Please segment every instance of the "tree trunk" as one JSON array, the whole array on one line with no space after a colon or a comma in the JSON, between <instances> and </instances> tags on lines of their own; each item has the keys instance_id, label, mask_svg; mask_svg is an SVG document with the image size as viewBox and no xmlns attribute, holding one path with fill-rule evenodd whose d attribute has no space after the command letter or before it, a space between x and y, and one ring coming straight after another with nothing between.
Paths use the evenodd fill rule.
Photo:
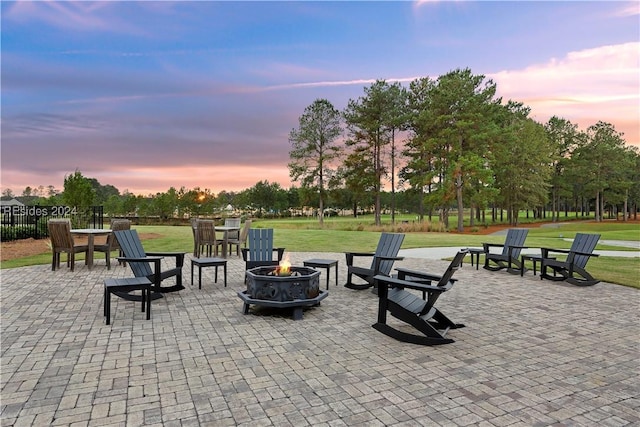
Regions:
<instances>
[{"instance_id":1,"label":"tree trunk","mask_svg":"<svg viewBox=\"0 0 640 427\"><path fill-rule=\"evenodd\" d=\"M380 193L381 191L382 169L381 148L380 130L378 129L376 136L376 141L374 149L374 171L376 179L375 186L375 211L374 213L375 223L376 227L381 225L381 197Z\"/></svg>"},{"instance_id":2,"label":"tree trunk","mask_svg":"<svg viewBox=\"0 0 640 427\"><path fill-rule=\"evenodd\" d=\"M462 178L460 172L456 178L456 184L457 206L458 213L457 228L458 232L464 232L463 214L464 216L463 210L464 208L462 196Z\"/></svg>"},{"instance_id":3,"label":"tree trunk","mask_svg":"<svg viewBox=\"0 0 640 427\"><path fill-rule=\"evenodd\" d=\"M395 225L395 210L396 206L395 181L395 129L392 129L392 135L391 158L391 189L392 193L391 210L391 223Z\"/></svg>"},{"instance_id":4,"label":"tree trunk","mask_svg":"<svg viewBox=\"0 0 640 427\"><path fill-rule=\"evenodd\" d=\"M323 227L324 209L323 199L324 195L324 181L322 171L322 162L320 162L319 188L319 207L320 211L319 220L319 224L321 228Z\"/></svg>"}]
</instances>

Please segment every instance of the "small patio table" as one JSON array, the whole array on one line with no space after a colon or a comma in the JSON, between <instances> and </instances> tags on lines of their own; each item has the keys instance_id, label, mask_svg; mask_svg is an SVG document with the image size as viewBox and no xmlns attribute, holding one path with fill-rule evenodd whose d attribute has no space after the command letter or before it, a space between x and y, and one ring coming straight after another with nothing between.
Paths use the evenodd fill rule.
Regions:
<instances>
[{"instance_id":1,"label":"small patio table","mask_svg":"<svg viewBox=\"0 0 640 427\"><path fill-rule=\"evenodd\" d=\"M536 270L537 263L542 263L543 257L539 255L528 255L524 254L526 255L521 255L521 263L520 274L522 278L524 276L525 268L525 261L528 260L532 262L533 266L533 273L535 277L536 273L537 269ZM555 261L555 257L552 257L547 259L554 259Z\"/></svg>"},{"instance_id":2,"label":"small patio table","mask_svg":"<svg viewBox=\"0 0 640 427\"><path fill-rule=\"evenodd\" d=\"M471 266L475 265L474 264L474 257L475 259L475 264L477 271L479 268L479 259L480 255L485 253L484 249L482 248L467 248L471 258Z\"/></svg>"},{"instance_id":3,"label":"small patio table","mask_svg":"<svg viewBox=\"0 0 640 427\"><path fill-rule=\"evenodd\" d=\"M305 267L322 268L326 269L326 289L329 290L329 274L331 267L335 267L335 279L336 287L338 284L338 260L328 259L310 259L302 262Z\"/></svg>"}]
</instances>

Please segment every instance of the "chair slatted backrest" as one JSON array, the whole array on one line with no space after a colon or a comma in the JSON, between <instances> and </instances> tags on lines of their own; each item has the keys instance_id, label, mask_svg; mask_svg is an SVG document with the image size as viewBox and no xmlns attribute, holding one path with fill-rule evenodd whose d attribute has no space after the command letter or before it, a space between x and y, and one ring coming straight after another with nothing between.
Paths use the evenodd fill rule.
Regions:
<instances>
[{"instance_id":1,"label":"chair slatted backrest","mask_svg":"<svg viewBox=\"0 0 640 427\"><path fill-rule=\"evenodd\" d=\"M121 230L113 232L122 250L124 257L129 258L145 258L146 254L142 246L137 230L133 229L128 230ZM131 262L129 264L133 272L135 277L147 277L153 274L153 270L148 262Z\"/></svg>"},{"instance_id":2,"label":"chair slatted backrest","mask_svg":"<svg viewBox=\"0 0 640 427\"><path fill-rule=\"evenodd\" d=\"M586 255L575 254L575 252L579 252L589 254L591 254L595 248L600 238L600 234L593 234L577 233L570 249L571 252L574 252L573 256L573 264L581 268L585 267L590 257Z\"/></svg>"},{"instance_id":3,"label":"chair slatted backrest","mask_svg":"<svg viewBox=\"0 0 640 427\"><path fill-rule=\"evenodd\" d=\"M528 229L509 229L506 236L505 243L503 248L502 255L508 256L510 247L523 247L528 233ZM517 259L522 249L518 248L519 249L514 249L511 253L513 257Z\"/></svg>"},{"instance_id":4,"label":"chair slatted backrest","mask_svg":"<svg viewBox=\"0 0 640 427\"><path fill-rule=\"evenodd\" d=\"M237 227L241 227L241 218L237 217L239 218L227 218L226 217L224 226ZM228 230L227 235L229 239L238 240L240 236L240 230L236 230L234 231L229 231Z\"/></svg>"},{"instance_id":5,"label":"chair slatted backrest","mask_svg":"<svg viewBox=\"0 0 640 427\"><path fill-rule=\"evenodd\" d=\"M376 257L397 257L401 246L405 236L404 234L396 233L382 233L376 249L372 263L371 268L375 269ZM379 270L375 273L380 274L389 275L394 263L394 260L382 260L379 265Z\"/></svg>"},{"instance_id":6,"label":"chair slatted backrest","mask_svg":"<svg viewBox=\"0 0 640 427\"><path fill-rule=\"evenodd\" d=\"M201 245L215 245L217 241L216 239L215 224L213 220L198 220L197 225L198 243Z\"/></svg>"},{"instance_id":7,"label":"chair slatted backrest","mask_svg":"<svg viewBox=\"0 0 640 427\"><path fill-rule=\"evenodd\" d=\"M248 232L248 240L247 244L248 250L248 260L253 261L273 261L274 246L273 245L273 229L250 229Z\"/></svg>"},{"instance_id":8,"label":"chair slatted backrest","mask_svg":"<svg viewBox=\"0 0 640 427\"><path fill-rule=\"evenodd\" d=\"M468 250L461 250L457 252L447 269L441 278L438 282L437 286L441 286L440 287L448 285L451 281L452 277L457 270L461 268L464 259L468 252Z\"/></svg>"},{"instance_id":9,"label":"chair slatted backrest","mask_svg":"<svg viewBox=\"0 0 640 427\"><path fill-rule=\"evenodd\" d=\"M70 250L74 245L73 237L71 234L71 224L69 219L50 219L47 224L52 247L54 250L60 248Z\"/></svg>"},{"instance_id":10,"label":"chair slatted backrest","mask_svg":"<svg viewBox=\"0 0 640 427\"><path fill-rule=\"evenodd\" d=\"M450 289L457 280L452 278L455 272L462 267L463 261L468 252L468 249L464 249L457 252L444 274L439 278L437 283L435 286L446 289L445 291ZM441 294L441 292L428 292L423 290L423 295L422 299L428 303L420 310L421 315L427 313ZM402 271L402 269L398 269L399 273L398 277L402 280L406 279L407 276L412 277L411 273L406 271ZM436 276L435 275L428 279L429 284L433 285ZM423 279L419 276L412 276L421 279Z\"/></svg>"},{"instance_id":11,"label":"chair slatted backrest","mask_svg":"<svg viewBox=\"0 0 640 427\"><path fill-rule=\"evenodd\" d=\"M226 217L224 226L239 227L240 227L241 223L241 218L227 218Z\"/></svg>"},{"instance_id":12,"label":"chair slatted backrest","mask_svg":"<svg viewBox=\"0 0 640 427\"><path fill-rule=\"evenodd\" d=\"M115 219L111 221L110 227L112 231L129 230L131 225L131 221L126 219ZM118 242L114 234L112 232L107 239L107 243L111 249L116 250L120 249Z\"/></svg>"},{"instance_id":13,"label":"chair slatted backrest","mask_svg":"<svg viewBox=\"0 0 640 427\"><path fill-rule=\"evenodd\" d=\"M248 219L247 218L243 227L239 237L239 244L245 244L246 246L246 242L248 237L248 233L251 227L252 220Z\"/></svg>"}]
</instances>

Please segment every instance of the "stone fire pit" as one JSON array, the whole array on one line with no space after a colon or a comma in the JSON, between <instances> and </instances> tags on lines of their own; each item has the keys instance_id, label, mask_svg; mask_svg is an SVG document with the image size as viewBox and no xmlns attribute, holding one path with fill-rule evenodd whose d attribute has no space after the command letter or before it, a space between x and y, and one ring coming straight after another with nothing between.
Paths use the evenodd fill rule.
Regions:
<instances>
[{"instance_id":1,"label":"stone fire pit","mask_svg":"<svg viewBox=\"0 0 640 427\"><path fill-rule=\"evenodd\" d=\"M280 267L270 266L266 267L257 267L246 271L247 290L238 292L238 296L244 301L243 313L248 315L250 305L255 305L280 308L293 308L293 320L299 320L303 318L303 308L319 305L321 300L329 294L325 291L320 290L319 283L320 272L312 268L306 267L290 267L288 274L280 274Z\"/></svg>"}]
</instances>

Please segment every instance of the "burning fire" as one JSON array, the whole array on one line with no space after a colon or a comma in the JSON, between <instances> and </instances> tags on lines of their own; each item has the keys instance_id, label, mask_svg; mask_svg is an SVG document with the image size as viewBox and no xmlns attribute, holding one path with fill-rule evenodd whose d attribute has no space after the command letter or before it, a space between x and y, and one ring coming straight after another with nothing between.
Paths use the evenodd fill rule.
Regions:
<instances>
[{"instance_id":1,"label":"burning fire","mask_svg":"<svg viewBox=\"0 0 640 427\"><path fill-rule=\"evenodd\" d=\"M288 258L289 257L287 257L280 262L277 271L277 275L282 276L287 276L291 274L291 264Z\"/></svg>"}]
</instances>

